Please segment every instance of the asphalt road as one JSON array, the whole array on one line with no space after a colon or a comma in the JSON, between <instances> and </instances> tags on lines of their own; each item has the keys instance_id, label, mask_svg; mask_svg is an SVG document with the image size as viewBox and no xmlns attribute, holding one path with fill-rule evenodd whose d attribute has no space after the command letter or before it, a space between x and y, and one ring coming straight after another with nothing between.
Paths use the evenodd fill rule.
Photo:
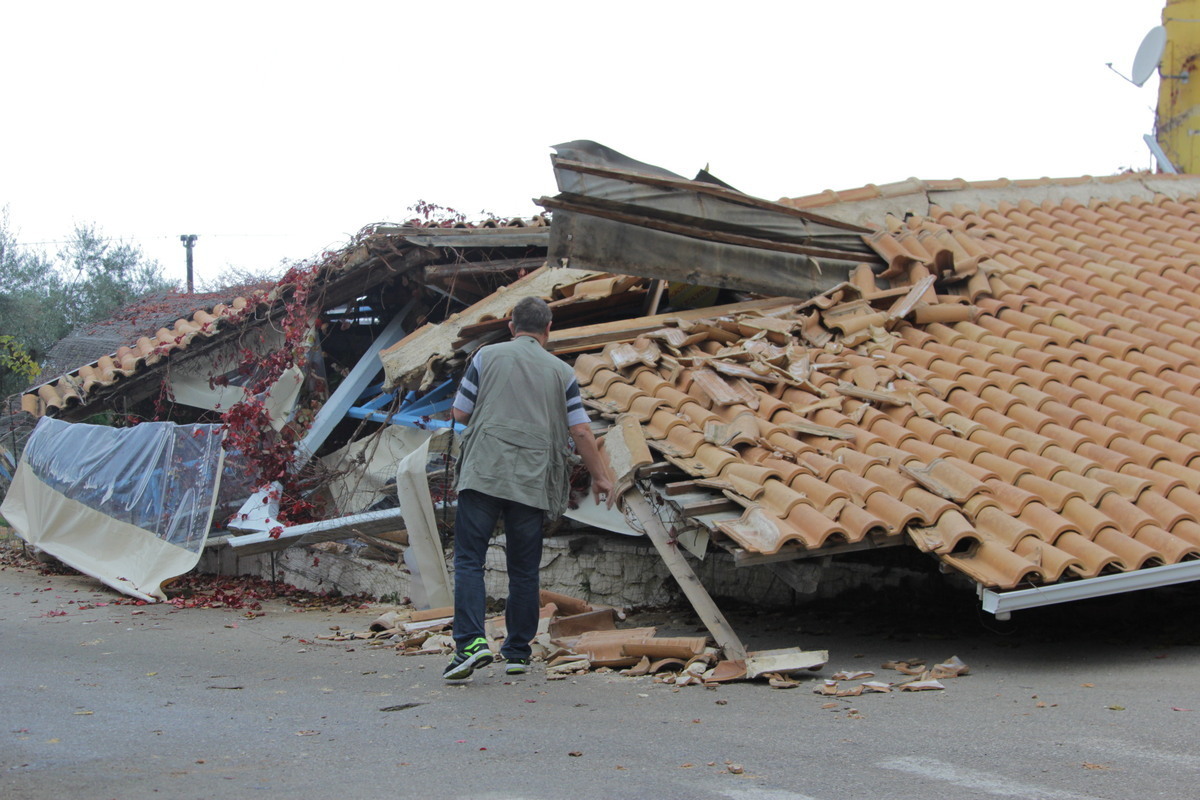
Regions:
<instances>
[{"instance_id":1,"label":"asphalt road","mask_svg":"<svg viewBox=\"0 0 1200 800\"><path fill-rule=\"evenodd\" d=\"M1192 587L1017 614L1003 626L974 612L971 596L951 595L904 603L890 596L784 613L732 613L733 623L753 647L798 646L831 650L830 666L792 690L771 689L763 682L677 689L648 679L596 673L552 682L540 671L511 680L492 667L462 686L440 680L443 657L406 657L364 644L321 642L332 626L363 631L380 610L298 612L277 601L252 620L235 610L108 605L117 595L83 576L49 575L11 566L0 570L0 704L0 798L431 798L648 798L804 800L942 798L1187 798L1199 796L1200 638L1195 622L1200 592ZM956 654L972 668L969 676L945 681L945 691L867 695L839 700L812 693L822 678L840 669L873 669L886 681L899 675L879 668L883 661L916 657L939 661ZM695 624L681 613L642 617L687 633Z\"/></svg>"}]
</instances>

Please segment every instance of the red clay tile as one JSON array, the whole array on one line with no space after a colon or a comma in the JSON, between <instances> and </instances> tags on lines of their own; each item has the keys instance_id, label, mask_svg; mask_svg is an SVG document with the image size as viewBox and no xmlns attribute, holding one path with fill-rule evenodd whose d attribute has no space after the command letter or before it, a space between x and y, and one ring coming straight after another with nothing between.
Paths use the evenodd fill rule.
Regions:
<instances>
[{"instance_id":1,"label":"red clay tile","mask_svg":"<svg viewBox=\"0 0 1200 800\"><path fill-rule=\"evenodd\" d=\"M1194 522L1200 522L1200 517L1185 508L1154 492L1146 492L1140 496L1136 502L1137 506L1156 520L1159 525L1171 532L1179 525L1186 521Z\"/></svg>"},{"instance_id":2,"label":"red clay tile","mask_svg":"<svg viewBox=\"0 0 1200 800\"><path fill-rule=\"evenodd\" d=\"M1093 540L1098 545L1111 552L1118 557L1126 570L1134 570L1149 566L1154 566L1165 562L1164 554L1146 544L1109 527L1099 532Z\"/></svg>"},{"instance_id":3,"label":"red clay tile","mask_svg":"<svg viewBox=\"0 0 1200 800\"><path fill-rule=\"evenodd\" d=\"M1195 436L1198 431L1195 427L1183 424L1156 413L1149 413L1141 417L1141 423L1152 431L1157 431L1177 441L1184 441L1184 437L1190 434ZM1144 442L1145 438L1138 440ZM1130 436L1136 439L1138 437Z\"/></svg>"},{"instance_id":4,"label":"red clay tile","mask_svg":"<svg viewBox=\"0 0 1200 800\"><path fill-rule=\"evenodd\" d=\"M1119 437L1110 443L1107 450L1122 454L1134 462L1146 467L1152 467L1157 461L1167 457L1163 451L1152 446L1140 444L1126 437ZM1158 437L1164 442L1170 442L1165 437ZM1191 448L1184 447L1185 451L1192 452ZM1183 448L1175 442L1169 443Z\"/></svg>"},{"instance_id":5,"label":"red clay tile","mask_svg":"<svg viewBox=\"0 0 1200 800\"><path fill-rule=\"evenodd\" d=\"M1083 499L1083 495L1079 491L1060 481L1053 481L1033 475L1022 475L1017 482L1018 487L1035 495L1044 503L1056 511L1061 511L1067 502L1073 498ZM1057 474L1062 475L1065 470Z\"/></svg>"},{"instance_id":6,"label":"red clay tile","mask_svg":"<svg viewBox=\"0 0 1200 800\"><path fill-rule=\"evenodd\" d=\"M1063 533L1070 530L1078 530L1077 526L1070 520L1060 515L1043 503L1039 502L1025 506L1016 518L1036 532L1039 537L1048 542L1053 542Z\"/></svg>"},{"instance_id":7,"label":"red clay tile","mask_svg":"<svg viewBox=\"0 0 1200 800\"><path fill-rule=\"evenodd\" d=\"M1101 500L1097 507L1103 513L1109 516L1114 522L1115 528L1128 535L1133 535L1143 526L1155 524L1155 520L1133 503L1115 494L1106 494Z\"/></svg>"},{"instance_id":8,"label":"red clay tile","mask_svg":"<svg viewBox=\"0 0 1200 800\"><path fill-rule=\"evenodd\" d=\"M948 431L933 438L933 444L951 453L960 460L974 463L979 456L987 452L986 447Z\"/></svg>"},{"instance_id":9,"label":"red clay tile","mask_svg":"<svg viewBox=\"0 0 1200 800\"><path fill-rule=\"evenodd\" d=\"M874 533L889 535L896 532L892 522L886 520L866 509L854 504L848 503L843 505L836 518L836 523L846 530L847 540L851 543L862 541Z\"/></svg>"},{"instance_id":10,"label":"red clay tile","mask_svg":"<svg viewBox=\"0 0 1200 800\"><path fill-rule=\"evenodd\" d=\"M1016 427L1009 431L1006 438L1018 443L1023 448L1036 455L1040 455L1047 448L1056 444L1055 440L1037 433ZM1053 426L1048 426L1042 430L1048 430Z\"/></svg>"},{"instance_id":11,"label":"red clay tile","mask_svg":"<svg viewBox=\"0 0 1200 800\"><path fill-rule=\"evenodd\" d=\"M1081 560L1071 554L1043 541L1032 538L1025 538L1013 548L1014 552L1040 568L1046 581L1051 582L1059 580L1069 571L1074 574L1082 574L1087 569Z\"/></svg>"},{"instance_id":12,"label":"red clay tile","mask_svg":"<svg viewBox=\"0 0 1200 800\"><path fill-rule=\"evenodd\" d=\"M1200 458L1200 452L1197 448L1156 433L1148 437L1143 444L1144 447L1159 451L1164 454L1167 459L1179 464L1190 465Z\"/></svg>"},{"instance_id":13,"label":"red clay tile","mask_svg":"<svg viewBox=\"0 0 1200 800\"><path fill-rule=\"evenodd\" d=\"M764 483L764 493L757 499L759 504L768 509L779 518L786 518L796 505L802 503L808 503L815 506L802 492L794 489L778 480L772 480Z\"/></svg>"},{"instance_id":14,"label":"red clay tile","mask_svg":"<svg viewBox=\"0 0 1200 800\"><path fill-rule=\"evenodd\" d=\"M744 548L753 552L769 554L777 553L783 545L792 540L802 540L805 545L809 545L808 541L803 541L800 533L783 525L780 520L759 506L750 506L739 519L719 521L715 524L720 530Z\"/></svg>"},{"instance_id":15,"label":"red clay tile","mask_svg":"<svg viewBox=\"0 0 1200 800\"><path fill-rule=\"evenodd\" d=\"M800 504L794 507L786 519L787 524L799 531L803 541L811 547L820 547L832 538L839 542L849 542L849 533L846 528L821 513L810 504Z\"/></svg>"},{"instance_id":16,"label":"red clay tile","mask_svg":"<svg viewBox=\"0 0 1200 800\"><path fill-rule=\"evenodd\" d=\"M690 430L687 422L668 408L658 408L651 416L649 422L645 424L645 431L647 438L654 440L662 440L667 438L671 428L681 427L686 430Z\"/></svg>"},{"instance_id":17,"label":"red clay tile","mask_svg":"<svg viewBox=\"0 0 1200 800\"><path fill-rule=\"evenodd\" d=\"M1193 558L1200 554L1200 547L1176 536L1156 525L1149 525L1139 529L1134 537L1138 542L1146 545L1161 553L1166 563L1176 563L1186 558Z\"/></svg>"},{"instance_id":18,"label":"red clay tile","mask_svg":"<svg viewBox=\"0 0 1200 800\"><path fill-rule=\"evenodd\" d=\"M987 485L991 495L1005 513L1014 516L1020 514L1023 509L1031 503L1040 501L1038 497L1030 492L1000 480L987 481Z\"/></svg>"},{"instance_id":19,"label":"red clay tile","mask_svg":"<svg viewBox=\"0 0 1200 800\"><path fill-rule=\"evenodd\" d=\"M920 513L927 525L935 524L942 514L956 509L955 504L917 486L914 486L903 493L900 498L904 503Z\"/></svg>"},{"instance_id":20,"label":"red clay tile","mask_svg":"<svg viewBox=\"0 0 1200 800\"><path fill-rule=\"evenodd\" d=\"M1123 565L1119 557L1110 551L1098 545L1076 532L1071 531L1064 534L1055 542L1055 546L1077 559L1081 565L1079 569L1080 577L1096 577L1107 570Z\"/></svg>"},{"instance_id":21,"label":"red clay tile","mask_svg":"<svg viewBox=\"0 0 1200 800\"><path fill-rule=\"evenodd\" d=\"M917 528L912 531L914 543L921 549L937 553L948 553L967 545L976 546L980 540L980 533L963 514L955 510L948 510L932 525Z\"/></svg>"},{"instance_id":22,"label":"red clay tile","mask_svg":"<svg viewBox=\"0 0 1200 800\"><path fill-rule=\"evenodd\" d=\"M1171 534L1193 545L1200 546L1200 524L1190 521L1183 521L1177 525L1171 530Z\"/></svg>"},{"instance_id":23,"label":"red clay tile","mask_svg":"<svg viewBox=\"0 0 1200 800\"><path fill-rule=\"evenodd\" d=\"M1053 423L1041 429L1040 435L1062 447L1073 452L1078 452L1083 445L1090 443L1094 443L1094 439L1088 435L1082 428L1083 423L1076 423L1075 429L1070 429L1058 424Z\"/></svg>"},{"instance_id":24,"label":"red clay tile","mask_svg":"<svg viewBox=\"0 0 1200 800\"><path fill-rule=\"evenodd\" d=\"M1078 496L1067 501L1060 513L1063 517L1071 522L1079 532L1089 539L1094 539L1099 532L1106 528L1115 526L1116 522L1105 513Z\"/></svg>"},{"instance_id":25,"label":"red clay tile","mask_svg":"<svg viewBox=\"0 0 1200 800\"><path fill-rule=\"evenodd\" d=\"M1042 582L1043 574L1040 568L1028 560L1013 553L1000 545L988 542L984 542L963 555L945 555L942 559L955 568L965 573L986 586L1010 589L1027 582Z\"/></svg>"}]
</instances>

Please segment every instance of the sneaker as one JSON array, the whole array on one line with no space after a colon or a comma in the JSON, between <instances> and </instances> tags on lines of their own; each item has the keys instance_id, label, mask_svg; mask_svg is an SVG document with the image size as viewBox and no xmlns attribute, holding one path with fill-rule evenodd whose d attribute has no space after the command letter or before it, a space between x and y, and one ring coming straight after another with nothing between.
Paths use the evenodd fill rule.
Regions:
<instances>
[{"instance_id":1,"label":"sneaker","mask_svg":"<svg viewBox=\"0 0 1200 800\"><path fill-rule=\"evenodd\" d=\"M505 672L508 675L519 675L527 673L530 667L530 659L524 658L508 658Z\"/></svg>"},{"instance_id":2,"label":"sneaker","mask_svg":"<svg viewBox=\"0 0 1200 800\"><path fill-rule=\"evenodd\" d=\"M452 660L443 671L443 678L447 680L459 680L467 678L478 668L488 665L493 662L493 655L489 648L485 637L477 637L465 647L457 651Z\"/></svg>"}]
</instances>

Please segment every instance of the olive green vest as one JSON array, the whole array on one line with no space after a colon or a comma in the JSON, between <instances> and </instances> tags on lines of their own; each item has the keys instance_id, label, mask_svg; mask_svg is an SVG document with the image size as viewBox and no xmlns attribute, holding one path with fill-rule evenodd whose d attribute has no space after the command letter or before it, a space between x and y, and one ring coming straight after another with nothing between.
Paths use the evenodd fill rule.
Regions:
<instances>
[{"instance_id":1,"label":"olive green vest","mask_svg":"<svg viewBox=\"0 0 1200 800\"><path fill-rule=\"evenodd\" d=\"M566 508L572 459L568 444L569 436L565 393L574 375L570 367L547 352L530 336L520 336L509 342L488 346L483 351L476 402L462 440L457 488L473 490L546 510L551 518L559 517Z\"/></svg>"}]
</instances>

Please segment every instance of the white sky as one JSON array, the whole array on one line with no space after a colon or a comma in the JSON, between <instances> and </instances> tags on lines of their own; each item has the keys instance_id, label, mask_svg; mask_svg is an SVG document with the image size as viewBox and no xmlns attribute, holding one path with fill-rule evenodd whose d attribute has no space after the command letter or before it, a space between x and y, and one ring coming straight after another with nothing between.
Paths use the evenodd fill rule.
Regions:
<instances>
[{"instance_id":1,"label":"white sky","mask_svg":"<svg viewBox=\"0 0 1200 800\"><path fill-rule=\"evenodd\" d=\"M1152 130L1158 78L1138 89L1107 70L1106 61L1127 75L1143 34L1160 22L1164 0L913 1L679 2L504 3L488 2L19 2L0 3L3 124L0 128L0 199L23 243L62 240L77 222L97 222L106 234L135 241L182 283L184 254L178 235L195 232L198 280L231 265L257 269L314 256L374 221L403 221L418 198L454 207L475 218L482 209L505 216L534 214L532 198L555 193L549 145L585 137L689 177L704 165L742 191L772 199L917 177L982 179L1100 175L1153 164L1140 136Z\"/></svg>"}]
</instances>

